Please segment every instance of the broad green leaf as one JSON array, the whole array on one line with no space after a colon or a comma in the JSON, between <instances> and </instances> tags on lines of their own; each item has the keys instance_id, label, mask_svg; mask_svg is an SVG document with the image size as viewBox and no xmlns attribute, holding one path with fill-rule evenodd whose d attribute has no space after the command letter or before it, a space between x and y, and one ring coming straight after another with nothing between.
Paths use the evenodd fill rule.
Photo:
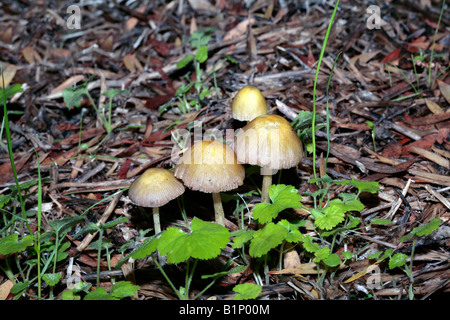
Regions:
<instances>
[{"instance_id":1,"label":"broad green leaf","mask_svg":"<svg viewBox=\"0 0 450 320\"><path fill-rule=\"evenodd\" d=\"M110 229L118 225L119 224L123 223L127 223L128 222L128 218L124 216L122 216L114 220L108 222L102 225L101 226L101 227L103 230Z\"/></svg>"},{"instance_id":2,"label":"broad green leaf","mask_svg":"<svg viewBox=\"0 0 450 320\"><path fill-rule=\"evenodd\" d=\"M253 230L249 230L235 237L233 240L232 248L238 249L236 248L242 248L245 244L246 243L252 239L254 234L257 231Z\"/></svg>"},{"instance_id":3,"label":"broad green leaf","mask_svg":"<svg viewBox=\"0 0 450 320\"><path fill-rule=\"evenodd\" d=\"M230 238L230 233L225 227L211 222L205 222L195 216L191 223L191 231L188 235L178 228L172 227L167 228L161 235L157 245L159 252L163 255L167 255L167 261L170 263L179 263L192 258L204 260L215 258L220 254L221 249L225 247Z\"/></svg>"},{"instance_id":4,"label":"broad green leaf","mask_svg":"<svg viewBox=\"0 0 450 320\"><path fill-rule=\"evenodd\" d=\"M14 96L16 93L23 92L22 85L20 84L13 84L15 85L8 86L4 89L0 90L0 102L4 103L3 102L4 100L4 96L8 99ZM4 93L5 91L5 95Z\"/></svg>"},{"instance_id":5,"label":"broad green leaf","mask_svg":"<svg viewBox=\"0 0 450 320\"><path fill-rule=\"evenodd\" d=\"M392 269L396 268L397 267L401 267L405 264L408 257L406 254L401 253L397 253L391 257L389 261L389 268Z\"/></svg>"},{"instance_id":6,"label":"broad green leaf","mask_svg":"<svg viewBox=\"0 0 450 320\"><path fill-rule=\"evenodd\" d=\"M318 250L314 252L315 258L312 260L317 263L323 260L328 258L330 255L330 249L327 247L323 247Z\"/></svg>"},{"instance_id":7,"label":"broad green leaf","mask_svg":"<svg viewBox=\"0 0 450 320\"><path fill-rule=\"evenodd\" d=\"M323 259L323 261L327 266L334 267L338 266L341 262L341 260L338 254L332 253L327 258Z\"/></svg>"},{"instance_id":8,"label":"broad green leaf","mask_svg":"<svg viewBox=\"0 0 450 320\"><path fill-rule=\"evenodd\" d=\"M88 92L86 88L84 87L75 88L71 87L72 88L67 88L62 91L62 95L64 103L65 103L67 108L69 109L74 106L78 108L81 106L81 103L83 99L83 96L87 94Z\"/></svg>"},{"instance_id":9,"label":"broad green leaf","mask_svg":"<svg viewBox=\"0 0 450 320\"><path fill-rule=\"evenodd\" d=\"M30 235L23 237L19 242L18 236L19 235L15 233L0 239L0 254L6 255L23 251L28 247L32 245L33 243L33 237L34 236Z\"/></svg>"},{"instance_id":10,"label":"broad green leaf","mask_svg":"<svg viewBox=\"0 0 450 320\"><path fill-rule=\"evenodd\" d=\"M110 294L114 300L119 300L123 298L130 297L134 296L137 291L141 287L132 284L131 282L127 281L118 281L112 288L110 292Z\"/></svg>"},{"instance_id":11,"label":"broad green leaf","mask_svg":"<svg viewBox=\"0 0 450 320\"><path fill-rule=\"evenodd\" d=\"M350 185L356 187L360 193L363 192L375 193L379 191L379 183L375 181L363 181L352 179L353 180L333 181L335 184L344 185Z\"/></svg>"},{"instance_id":12,"label":"broad green leaf","mask_svg":"<svg viewBox=\"0 0 450 320\"><path fill-rule=\"evenodd\" d=\"M115 300L104 288L100 287L99 287L94 290L89 292L85 297L84 300Z\"/></svg>"},{"instance_id":13,"label":"broad green leaf","mask_svg":"<svg viewBox=\"0 0 450 320\"><path fill-rule=\"evenodd\" d=\"M272 249L281 244L287 235L288 231L285 227L279 224L275 224L271 222L263 228L258 230L253 234L253 238L251 241L249 251L250 256L255 257L260 257L268 252Z\"/></svg>"},{"instance_id":14,"label":"broad green leaf","mask_svg":"<svg viewBox=\"0 0 450 320\"><path fill-rule=\"evenodd\" d=\"M151 237L146 239L139 245L139 246L130 253L130 256L134 259L142 259L150 255L155 251L156 251L158 242L159 239L155 237Z\"/></svg>"},{"instance_id":15,"label":"broad green leaf","mask_svg":"<svg viewBox=\"0 0 450 320\"><path fill-rule=\"evenodd\" d=\"M202 63L206 61L208 57L208 47L206 45L202 45L204 46L199 47L197 51L195 56L196 60Z\"/></svg>"},{"instance_id":16,"label":"broad green leaf","mask_svg":"<svg viewBox=\"0 0 450 320\"><path fill-rule=\"evenodd\" d=\"M420 226L414 228L411 232L400 239L401 242L406 240L414 236L422 236L427 235L431 233L437 229L442 221L438 218L435 218L428 223L424 225L420 225Z\"/></svg>"},{"instance_id":17,"label":"broad green leaf","mask_svg":"<svg viewBox=\"0 0 450 320\"><path fill-rule=\"evenodd\" d=\"M129 92L129 90L121 90L113 88L103 92L103 94L101 95L108 97L110 99L111 99L118 95L124 94L128 94Z\"/></svg>"},{"instance_id":18,"label":"broad green leaf","mask_svg":"<svg viewBox=\"0 0 450 320\"><path fill-rule=\"evenodd\" d=\"M54 286L58 283L62 276L60 273L49 273L42 275L42 279L44 280L46 284L50 286Z\"/></svg>"},{"instance_id":19,"label":"broad green leaf","mask_svg":"<svg viewBox=\"0 0 450 320\"><path fill-rule=\"evenodd\" d=\"M194 58L194 57L190 55L188 56L187 56L183 58L178 62L176 66L178 68L176 69L181 69L187 66Z\"/></svg>"},{"instance_id":20,"label":"broad green leaf","mask_svg":"<svg viewBox=\"0 0 450 320\"><path fill-rule=\"evenodd\" d=\"M202 275L201 278L204 279L212 278L216 278L216 279L224 276L228 274L239 273L240 273L246 270L248 266L244 265L240 265L229 270L221 272L219 272L209 275Z\"/></svg>"},{"instance_id":21,"label":"broad green leaf","mask_svg":"<svg viewBox=\"0 0 450 320\"><path fill-rule=\"evenodd\" d=\"M348 251L345 251L341 252L341 253L344 258L344 259L348 260L352 258L353 254L352 252Z\"/></svg>"},{"instance_id":22,"label":"broad green leaf","mask_svg":"<svg viewBox=\"0 0 450 320\"><path fill-rule=\"evenodd\" d=\"M272 203L261 203L256 205L253 210L253 217L258 220L258 222L263 224L272 221L282 211L289 208L299 208L302 206L300 201L302 200L301 195L297 194L298 190L293 187L289 185L280 184L278 185L272 185L269 189L269 196Z\"/></svg>"},{"instance_id":23,"label":"broad green leaf","mask_svg":"<svg viewBox=\"0 0 450 320\"><path fill-rule=\"evenodd\" d=\"M75 225L82 221L85 218L82 216L70 216L62 219L49 221L50 226L56 233L60 234Z\"/></svg>"},{"instance_id":24,"label":"broad green leaf","mask_svg":"<svg viewBox=\"0 0 450 320\"><path fill-rule=\"evenodd\" d=\"M358 200L351 200L344 203L339 199L333 199L326 208L322 209L321 212L323 213L322 215L318 214L314 215L315 221L316 226L322 229L326 230L330 230L335 227L345 219L345 213L349 211L361 211L365 206Z\"/></svg>"},{"instance_id":25,"label":"broad green leaf","mask_svg":"<svg viewBox=\"0 0 450 320\"><path fill-rule=\"evenodd\" d=\"M303 241L304 237L304 235L298 230L296 226L287 221L287 220L284 219L277 223L280 224L278 225L285 227L287 231L287 233L284 240L291 243Z\"/></svg>"},{"instance_id":26,"label":"broad green leaf","mask_svg":"<svg viewBox=\"0 0 450 320\"><path fill-rule=\"evenodd\" d=\"M304 249L308 252L311 253L313 253L319 250L320 248L320 246L316 243L314 243L312 237L309 235L304 235L303 242L302 244Z\"/></svg>"},{"instance_id":27,"label":"broad green leaf","mask_svg":"<svg viewBox=\"0 0 450 320\"><path fill-rule=\"evenodd\" d=\"M251 283L246 283L242 284L239 284L235 286L234 285L233 291L239 293L233 297L234 300L241 300L256 299L261 292L262 291L262 287L258 285Z\"/></svg>"}]
</instances>

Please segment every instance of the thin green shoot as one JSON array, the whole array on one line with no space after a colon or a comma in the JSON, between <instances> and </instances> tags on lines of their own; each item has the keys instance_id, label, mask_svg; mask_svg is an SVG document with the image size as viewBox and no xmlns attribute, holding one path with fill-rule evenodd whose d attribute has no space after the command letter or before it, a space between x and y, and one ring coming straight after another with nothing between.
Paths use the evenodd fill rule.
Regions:
<instances>
[{"instance_id":1,"label":"thin green shoot","mask_svg":"<svg viewBox=\"0 0 450 320\"><path fill-rule=\"evenodd\" d=\"M339 0L338 0L335 5L325 36L317 65L316 70L313 87L313 111L312 126L311 124L312 129L312 133L313 155L313 169L314 177L317 178L316 165L315 166L316 158L316 147L315 136L316 102L316 92L317 82L321 64L324 54L329 36L331 32L331 28L336 14L339 3Z\"/></svg>"},{"instance_id":2,"label":"thin green shoot","mask_svg":"<svg viewBox=\"0 0 450 320\"><path fill-rule=\"evenodd\" d=\"M446 3L446 0L443 0L442 6L440 14L433 39L431 50L430 60L429 64L428 81L428 85L431 86L431 73L433 58L434 54L434 50L436 38L439 28L443 14Z\"/></svg>"}]
</instances>

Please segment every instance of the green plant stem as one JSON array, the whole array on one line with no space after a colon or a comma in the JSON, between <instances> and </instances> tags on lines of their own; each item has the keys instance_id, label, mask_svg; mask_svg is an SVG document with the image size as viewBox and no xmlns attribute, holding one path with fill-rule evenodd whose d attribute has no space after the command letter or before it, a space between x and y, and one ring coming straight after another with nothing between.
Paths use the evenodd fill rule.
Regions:
<instances>
[{"instance_id":1,"label":"green plant stem","mask_svg":"<svg viewBox=\"0 0 450 320\"><path fill-rule=\"evenodd\" d=\"M153 253L152 256L153 260L164 277L169 284L170 286L176 294L180 300L183 300L183 296L180 294L179 290L176 289L174 285L170 279L164 271L160 264L158 263L158 259L156 258L155 257Z\"/></svg>"},{"instance_id":2,"label":"green plant stem","mask_svg":"<svg viewBox=\"0 0 450 320\"><path fill-rule=\"evenodd\" d=\"M312 133L313 155L313 169L314 177L317 178L316 168L315 164L316 158L316 146L315 137L316 103L316 91L317 81L320 69L321 61L322 61L326 46L331 30L332 24L339 4L339 0L337 0L326 32L319 58L317 66L316 71L313 87L313 104L312 127Z\"/></svg>"},{"instance_id":3,"label":"green plant stem","mask_svg":"<svg viewBox=\"0 0 450 320\"><path fill-rule=\"evenodd\" d=\"M37 235L37 239L35 242L35 248L37 255L37 259L38 293L38 297L41 298L41 266L40 262L41 252L41 241L40 243L41 235L41 226L42 204L42 184L41 173L40 169L39 156L37 152L36 152L38 175L38 207L37 218L38 222Z\"/></svg>"},{"instance_id":4,"label":"green plant stem","mask_svg":"<svg viewBox=\"0 0 450 320\"><path fill-rule=\"evenodd\" d=\"M23 221L25 221L27 227L30 234L32 234L32 231L29 225L26 217L25 202L22 196L14 160L14 156L12 148L11 138L9 124L7 105L6 96L6 90L3 73L3 64L0 64L0 70L2 78L3 96L3 102L4 124L5 132L7 140L8 152L15 183L16 184L17 192L21 206L22 215ZM23 228L21 232L23 235Z\"/></svg>"},{"instance_id":5,"label":"green plant stem","mask_svg":"<svg viewBox=\"0 0 450 320\"><path fill-rule=\"evenodd\" d=\"M103 233L104 231L102 227L100 225L99 234L99 238L97 256L97 273L96 286L99 287L100 283L100 267L101 253L102 245Z\"/></svg>"},{"instance_id":6,"label":"green plant stem","mask_svg":"<svg viewBox=\"0 0 450 320\"><path fill-rule=\"evenodd\" d=\"M446 0L443 0L442 6L440 14L436 28L435 33L433 37L432 47L430 57L429 67L428 78L428 83L430 87L431 85L431 73L432 63L433 59L435 42L437 33L438 33L439 28L443 14L446 2Z\"/></svg>"}]
</instances>

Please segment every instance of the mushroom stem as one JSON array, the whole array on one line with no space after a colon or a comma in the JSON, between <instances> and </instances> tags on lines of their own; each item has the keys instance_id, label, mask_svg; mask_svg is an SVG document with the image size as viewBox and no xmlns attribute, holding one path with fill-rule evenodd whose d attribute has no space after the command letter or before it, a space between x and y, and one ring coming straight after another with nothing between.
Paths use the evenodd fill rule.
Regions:
<instances>
[{"instance_id":1,"label":"mushroom stem","mask_svg":"<svg viewBox=\"0 0 450 320\"><path fill-rule=\"evenodd\" d=\"M213 200L215 213L215 222L223 226L225 226L225 223L224 212L220 195L220 193L212 193Z\"/></svg>"},{"instance_id":2,"label":"mushroom stem","mask_svg":"<svg viewBox=\"0 0 450 320\"><path fill-rule=\"evenodd\" d=\"M161 232L160 220L159 211L159 207L154 207L153 210L153 217L154 225L155 235Z\"/></svg>"},{"instance_id":3,"label":"mushroom stem","mask_svg":"<svg viewBox=\"0 0 450 320\"><path fill-rule=\"evenodd\" d=\"M270 203L269 190L269 189L272 184L272 177L273 173L272 169L268 168L261 168L261 173L263 176L262 187L261 198L261 202L264 203Z\"/></svg>"}]
</instances>

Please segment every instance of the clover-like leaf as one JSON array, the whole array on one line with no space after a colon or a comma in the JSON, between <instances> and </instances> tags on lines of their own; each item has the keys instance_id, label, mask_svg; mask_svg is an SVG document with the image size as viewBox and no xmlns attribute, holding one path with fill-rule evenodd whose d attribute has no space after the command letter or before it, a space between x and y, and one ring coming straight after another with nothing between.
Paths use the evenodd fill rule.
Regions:
<instances>
[{"instance_id":1,"label":"clover-like leaf","mask_svg":"<svg viewBox=\"0 0 450 320\"><path fill-rule=\"evenodd\" d=\"M269 189L269 196L272 203L261 203L256 205L253 210L253 217L261 223L267 223L273 220L282 211L289 208L299 208L302 206L301 203L302 197L298 194L298 190L293 187L289 185L280 184L278 185L272 185Z\"/></svg>"},{"instance_id":2,"label":"clover-like leaf","mask_svg":"<svg viewBox=\"0 0 450 320\"><path fill-rule=\"evenodd\" d=\"M42 279L44 280L46 284L50 286L54 286L58 283L62 276L60 273L49 273L42 275Z\"/></svg>"},{"instance_id":3,"label":"clover-like leaf","mask_svg":"<svg viewBox=\"0 0 450 320\"><path fill-rule=\"evenodd\" d=\"M225 247L230 238L230 233L225 227L211 222L205 222L195 216L191 223L191 231L188 235L183 231L175 227L169 227L162 233L158 241L157 248L162 255L167 255L167 261L170 263L179 263L192 258L203 260L211 259L217 257L220 253L221 249Z\"/></svg>"},{"instance_id":4,"label":"clover-like leaf","mask_svg":"<svg viewBox=\"0 0 450 320\"><path fill-rule=\"evenodd\" d=\"M408 256L405 254L401 253L397 253L391 257L389 261L389 268L392 269L403 266L406 262Z\"/></svg>"}]
</instances>

